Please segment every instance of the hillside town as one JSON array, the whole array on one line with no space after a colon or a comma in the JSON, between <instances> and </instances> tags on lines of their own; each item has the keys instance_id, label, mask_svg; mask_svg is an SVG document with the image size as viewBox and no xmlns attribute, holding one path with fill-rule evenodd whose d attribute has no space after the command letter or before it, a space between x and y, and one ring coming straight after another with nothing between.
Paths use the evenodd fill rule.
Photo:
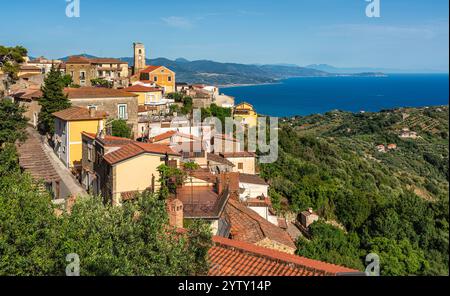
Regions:
<instances>
[{"instance_id":1,"label":"hillside town","mask_svg":"<svg viewBox=\"0 0 450 296\"><path fill-rule=\"evenodd\" d=\"M191 114L194 109L210 110L214 108L229 110L232 117L244 130L256 128L259 115L251 104L244 102L236 104L234 98L221 93L217 86L178 82L174 71L163 66L146 64L146 47L140 43L133 43L134 61L132 66L118 59L71 56L64 60L52 60L42 57L33 59L25 58L19 69L17 81L5 90L6 95L25 108L25 116L28 121L28 139L17 145L20 166L52 194L54 203L61 211L68 210L85 195L101 196L105 204L120 206L136 199L144 192L156 193L168 187L167 208L170 225L181 230L195 219L209 223L215 245L208 251L211 263L210 275L332 275L357 271L346 268L297 256L295 242L298 236L308 237L308 227L320 217L312 208L291 219L276 212L272 206L268 182L259 176L258 157L256 153L247 151L245 145L232 134L227 134L212 125L195 122ZM72 106L53 113L53 133L43 134L38 132L43 88L47 75L55 70L71 78L71 83L62 90ZM114 122L124 122L128 132L127 136L115 135ZM186 176L180 179L173 175L162 178L162 167Z\"/></svg>"}]
</instances>

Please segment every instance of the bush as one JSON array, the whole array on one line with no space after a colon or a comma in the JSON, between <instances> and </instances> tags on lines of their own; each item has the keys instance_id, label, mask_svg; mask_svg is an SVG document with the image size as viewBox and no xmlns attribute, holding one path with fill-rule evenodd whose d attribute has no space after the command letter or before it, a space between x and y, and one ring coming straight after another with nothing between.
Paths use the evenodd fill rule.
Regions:
<instances>
[{"instance_id":1,"label":"bush","mask_svg":"<svg viewBox=\"0 0 450 296\"><path fill-rule=\"evenodd\" d=\"M118 137L127 138L131 138L132 136L132 131L125 120L116 120L112 122L112 135Z\"/></svg>"}]
</instances>

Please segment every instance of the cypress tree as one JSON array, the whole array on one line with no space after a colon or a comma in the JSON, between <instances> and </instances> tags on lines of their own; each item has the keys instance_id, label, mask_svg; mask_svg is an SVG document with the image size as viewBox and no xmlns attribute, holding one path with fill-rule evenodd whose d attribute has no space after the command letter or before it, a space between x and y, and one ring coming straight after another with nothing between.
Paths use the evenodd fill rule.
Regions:
<instances>
[{"instance_id":1,"label":"cypress tree","mask_svg":"<svg viewBox=\"0 0 450 296\"><path fill-rule=\"evenodd\" d=\"M67 96L64 93L64 81L60 71L53 66L52 66L51 70L48 75L44 80L44 84L41 88L43 94L38 103L42 106L39 116L39 129L41 133L53 135L54 133L54 117L52 113L71 107L71 103Z\"/></svg>"}]
</instances>

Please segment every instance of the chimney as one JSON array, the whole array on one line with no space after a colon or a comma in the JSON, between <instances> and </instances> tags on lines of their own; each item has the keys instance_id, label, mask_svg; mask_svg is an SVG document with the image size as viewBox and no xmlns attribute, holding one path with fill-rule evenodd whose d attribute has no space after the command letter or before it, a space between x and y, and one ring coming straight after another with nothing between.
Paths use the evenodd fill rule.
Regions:
<instances>
[{"instance_id":1,"label":"chimney","mask_svg":"<svg viewBox=\"0 0 450 296\"><path fill-rule=\"evenodd\" d=\"M89 115L91 118L95 117L95 112L96 112L95 108L91 107L89 109Z\"/></svg>"},{"instance_id":2,"label":"chimney","mask_svg":"<svg viewBox=\"0 0 450 296\"><path fill-rule=\"evenodd\" d=\"M99 121L98 131L97 135L98 137L103 139L105 135L104 121L103 119Z\"/></svg>"},{"instance_id":3,"label":"chimney","mask_svg":"<svg viewBox=\"0 0 450 296\"><path fill-rule=\"evenodd\" d=\"M169 225L170 225L177 228L183 228L183 222L184 218L183 209L183 204L180 200L175 198L176 199L171 199L167 201L167 208L169 219Z\"/></svg>"}]
</instances>

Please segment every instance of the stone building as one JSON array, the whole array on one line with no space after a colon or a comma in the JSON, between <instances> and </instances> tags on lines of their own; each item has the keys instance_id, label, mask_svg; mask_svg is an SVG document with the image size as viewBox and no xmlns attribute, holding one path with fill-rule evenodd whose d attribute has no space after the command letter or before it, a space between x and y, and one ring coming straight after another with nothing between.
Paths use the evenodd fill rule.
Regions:
<instances>
[{"instance_id":1,"label":"stone building","mask_svg":"<svg viewBox=\"0 0 450 296\"><path fill-rule=\"evenodd\" d=\"M135 94L116 89L93 87L82 87L80 88L66 88L65 92L73 105L88 108L94 108L100 111L104 111L108 113L108 123L112 119L123 119L128 123L132 130L134 139L138 134L138 96Z\"/></svg>"},{"instance_id":2,"label":"stone building","mask_svg":"<svg viewBox=\"0 0 450 296\"><path fill-rule=\"evenodd\" d=\"M113 83L114 87L127 87L129 82L128 78L129 74L128 67L128 63L117 59L109 58L89 58L82 56L70 56L65 64L67 74L71 75L74 84L82 86L91 86L91 80L99 78L104 79Z\"/></svg>"}]
</instances>

